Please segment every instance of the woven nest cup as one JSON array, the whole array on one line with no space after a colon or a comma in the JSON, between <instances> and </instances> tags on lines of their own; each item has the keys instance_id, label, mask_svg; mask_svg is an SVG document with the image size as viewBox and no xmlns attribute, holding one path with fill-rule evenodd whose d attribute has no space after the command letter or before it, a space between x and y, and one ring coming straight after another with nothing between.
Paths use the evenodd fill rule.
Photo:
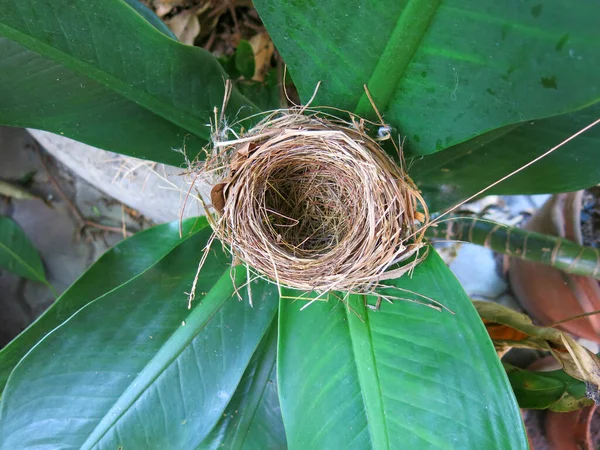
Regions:
<instances>
[{"instance_id":1,"label":"woven nest cup","mask_svg":"<svg viewBox=\"0 0 600 450\"><path fill-rule=\"evenodd\" d=\"M220 216L216 222L215 235L229 247L233 255L267 278L283 286L308 291L331 291L370 292L384 279L398 276L414 267L422 258L422 234L418 231L428 219L426 206L414 185L399 166L386 154L377 141L367 135L362 121L346 122L330 117L287 110L269 116L237 140L218 143L221 163L225 157L227 168L221 181L212 190L212 202ZM399 263L391 272L386 270Z\"/></svg>"}]
</instances>

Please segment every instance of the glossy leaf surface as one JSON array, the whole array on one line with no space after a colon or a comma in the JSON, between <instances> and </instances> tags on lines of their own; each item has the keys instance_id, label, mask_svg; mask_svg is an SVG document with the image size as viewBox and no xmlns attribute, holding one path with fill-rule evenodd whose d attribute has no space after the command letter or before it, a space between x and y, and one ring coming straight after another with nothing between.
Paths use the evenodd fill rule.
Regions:
<instances>
[{"instance_id":1,"label":"glossy leaf surface","mask_svg":"<svg viewBox=\"0 0 600 450\"><path fill-rule=\"evenodd\" d=\"M5 216L0 216L0 269L4 269L21 277L47 284L43 264L37 251L27 236L17 223L10 218Z\"/></svg>"},{"instance_id":2,"label":"glossy leaf surface","mask_svg":"<svg viewBox=\"0 0 600 450\"><path fill-rule=\"evenodd\" d=\"M600 98L598 79L600 60L596 42L600 39L596 18L600 12L600 5L592 0L579 1L576 6L556 0L542 2L443 0L337 0L322 2L299 0L255 0L255 5L274 42L287 64L304 102L310 98L318 82L323 82L313 105L329 105L372 117L374 113L364 93L363 85L367 84L378 108L387 120L407 137L406 146L409 151L418 154L428 154L462 142L492 129L527 120L560 114L589 105Z\"/></svg>"},{"instance_id":3,"label":"glossy leaf surface","mask_svg":"<svg viewBox=\"0 0 600 450\"><path fill-rule=\"evenodd\" d=\"M156 264L170 252L200 230L208 226L206 219L191 218L182 223L183 239L179 237L179 224L176 222L160 225L141 232L121 242L109 250L39 318L29 327L0 351L0 391L2 391L10 373L21 358L48 333L89 303L136 277Z\"/></svg>"},{"instance_id":4,"label":"glossy leaf surface","mask_svg":"<svg viewBox=\"0 0 600 450\"><path fill-rule=\"evenodd\" d=\"M198 258L212 230L206 227L168 253L157 263L137 276L119 284L106 294L88 304L39 342L17 366L10 376L1 402L0 445L1 449L48 447L115 449L119 447L157 449L198 447L218 423L231 400L255 352L273 320L277 307L277 290L265 283L253 283L254 308L249 307L244 288L239 291L243 302L234 293L234 286L243 286L246 270L230 270L230 259L216 246L210 254L199 278L193 309L188 310L185 292L189 291L196 269Z\"/></svg>"},{"instance_id":5,"label":"glossy leaf surface","mask_svg":"<svg viewBox=\"0 0 600 450\"><path fill-rule=\"evenodd\" d=\"M291 449L314 449L461 448L466 449L497 448L526 449L527 443L518 408L507 379L480 319L458 282L433 250L427 260L417 267L412 278L404 277L394 282L395 286L425 295L444 304L455 313L439 312L423 305L400 301L383 304L378 312L365 307L362 298L355 296L348 298L352 311L331 295L328 302L315 302L301 312L307 301L281 300L278 371L282 412ZM395 289L397 297L410 297L409 293Z\"/></svg>"},{"instance_id":6,"label":"glossy leaf surface","mask_svg":"<svg viewBox=\"0 0 600 450\"><path fill-rule=\"evenodd\" d=\"M238 388L219 423L213 430L210 435L201 445L200 449L212 449L225 448L229 449L262 450L267 449L271 450L286 449L286 437L281 415L277 391L276 369L277 339L277 321L273 320L270 329L259 346L246 370Z\"/></svg>"},{"instance_id":7,"label":"glossy leaf surface","mask_svg":"<svg viewBox=\"0 0 600 450\"><path fill-rule=\"evenodd\" d=\"M210 129L207 125L213 116L213 108L222 104L224 89L224 72L214 57L204 50L184 45L164 35L122 0L80 0L75 3L70 0L26 0L17 2L0 0L0 123L48 130L102 148L152 160L178 165L184 162L182 155L171 150L184 148L193 157L209 137ZM256 111L250 102L234 89L229 104L231 111L251 114Z\"/></svg>"},{"instance_id":8,"label":"glossy leaf surface","mask_svg":"<svg viewBox=\"0 0 600 450\"><path fill-rule=\"evenodd\" d=\"M470 141L415 161L410 166L410 174L425 195L432 210L441 210L453 206L534 159L600 118L600 103L583 110L570 114L521 124L492 132ZM485 193L502 195L556 193L578 190L600 183L600 124L577 137L540 161L489 190Z\"/></svg>"}]
</instances>

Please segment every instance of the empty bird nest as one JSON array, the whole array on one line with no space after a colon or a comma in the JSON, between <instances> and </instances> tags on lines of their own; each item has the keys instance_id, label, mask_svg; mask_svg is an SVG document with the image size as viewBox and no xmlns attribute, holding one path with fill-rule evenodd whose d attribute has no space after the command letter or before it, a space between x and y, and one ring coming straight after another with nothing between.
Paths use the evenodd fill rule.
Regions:
<instances>
[{"instance_id":1,"label":"empty bird nest","mask_svg":"<svg viewBox=\"0 0 600 450\"><path fill-rule=\"evenodd\" d=\"M212 209L208 215L216 236L229 250L235 259L244 263L259 275L279 285L305 291L372 293L382 280L398 277L414 268L426 256L423 240L423 231L429 219L427 208L420 194L401 166L386 154L376 138L370 137L367 122L352 115L345 121L324 112L300 107L272 112L252 128L229 141L227 130L213 129L213 144L206 159L196 170L214 177L211 195ZM387 131L385 127L369 123L374 131Z\"/></svg>"}]
</instances>

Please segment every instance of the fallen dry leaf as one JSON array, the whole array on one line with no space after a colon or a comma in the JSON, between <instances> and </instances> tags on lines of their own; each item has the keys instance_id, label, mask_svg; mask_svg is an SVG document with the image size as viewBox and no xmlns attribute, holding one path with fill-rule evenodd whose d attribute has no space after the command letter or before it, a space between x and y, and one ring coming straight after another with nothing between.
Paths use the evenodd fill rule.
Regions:
<instances>
[{"instance_id":1,"label":"fallen dry leaf","mask_svg":"<svg viewBox=\"0 0 600 450\"><path fill-rule=\"evenodd\" d=\"M162 18L171 12L176 6L181 6L178 4L183 3L184 0L156 0L150 3L154 9L154 11L158 17Z\"/></svg>"},{"instance_id":2,"label":"fallen dry leaf","mask_svg":"<svg viewBox=\"0 0 600 450\"><path fill-rule=\"evenodd\" d=\"M255 64L255 71L252 80L254 81L263 82L267 73L271 67L271 59L274 53L275 47L267 32L263 32L253 36L249 41L254 54Z\"/></svg>"},{"instance_id":3,"label":"fallen dry leaf","mask_svg":"<svg viewBox=\"0 0 600 450\"><path fill-rule=\"evenodd\" d=\"M176 7L184 6L187 0L155 0L150 2L151 5L154 9L157 16L161 18L168 14Z\"/></svg>"},{"instance_id":4,"label":"fallen dry leaf","mask_svg":"<svg viewBox=\"0 0 600 450\"><path fill-rule=\"evenodd\" d=\"M589 395L597 391L600 386L600 361L597 356L577 342L571 336L564 332L551 327L542 327L534 325L529 317L505 307L496 303L479 301L473 301L475 306L485 325L497 351L500 356L504 355L510 348L528 348L549 351L557 360L567 374L588 384L588 391Z\"/></svg>"},{"instance_id":5,"label":"fallen dry leaf","mask_svg":"<svg viewBox=\"0 0 600 450\"><path fill-rule=\"evenodd\" d=\"M166 24L176 36L180 42L189 45L193 45L196 38L200 32L200 24L196 13L192 10L185 10L180 13L165 21Z\"/></svg>"},{"instance_id":6,"label":"fallen dry leaf","mask_svg":"<svg viewBox=\"0 0 600 450\"><path fill-rule=\"evenodd\" d=\"M213 207L219 214L223 213L225 202L224 190L227 185L226 181L217 184L212 188L210 193L211 201Z\"/></svg>"}]
</instances>

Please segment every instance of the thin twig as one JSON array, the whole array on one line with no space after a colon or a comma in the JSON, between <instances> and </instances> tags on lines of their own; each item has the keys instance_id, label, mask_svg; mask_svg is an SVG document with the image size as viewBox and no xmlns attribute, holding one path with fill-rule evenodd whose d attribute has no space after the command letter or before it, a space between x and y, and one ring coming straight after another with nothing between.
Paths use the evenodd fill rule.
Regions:
<instances>
[{"instance_id":1,"label":"thin twig","mask_svg":"<svg viewBox=\"0 0 600 450\"><path fill-rule=\"evenodd\" d=\"M600 310L597 310L593 311L584 313L554 322L552 324L548 325L548 328L552 328L567 322L595 315L600 314Z\"/></svg>"},{"instance_id":2,"label":"thin twig","mask_svg":"<svg viewBox=\"0 0 600 450\"><path fill-rule=\"evenodd\" d=\"M589 124L558 144L526 164L506 175L472 195L446 211L439 216L428 225L432 226L439 221L439 219L451 213L464 204L472 200L497 185L534 164L544 158L587 131L600 123L600 118Z\"/></svg>"},{"instance_id":3,"label":"thin twig","mask_svg":"<svg viewBox=\"0 0 600 450\"><path fill-rule=\"evenodd\" d=\"M123 227L117 227L104 225L91 220L86 219L84 222L84 226L105 231L116 233L118 234L122 234L124 238L132 236L133 234L131 231L127 230Z\"/></svg>"}]
</instances>

